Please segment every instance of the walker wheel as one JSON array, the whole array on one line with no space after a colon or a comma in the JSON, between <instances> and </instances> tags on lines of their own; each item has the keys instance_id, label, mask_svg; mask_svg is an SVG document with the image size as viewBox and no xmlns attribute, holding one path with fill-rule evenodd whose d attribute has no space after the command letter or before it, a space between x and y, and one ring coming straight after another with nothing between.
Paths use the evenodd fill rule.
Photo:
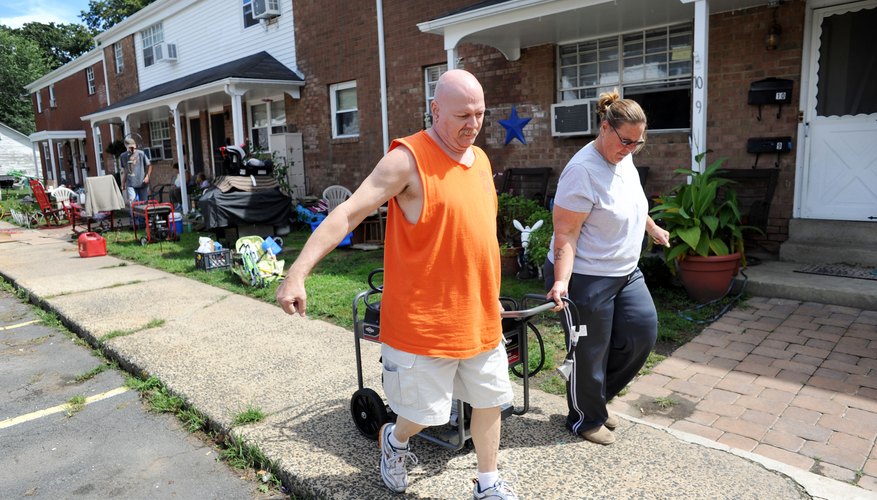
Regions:
<instances>
[{"instance_id":1,"label":"walker wheel","mask_svg":"<svg viewBox=\"0 0 877 500\"><path fill-rule=\"evenodd\" d=\"M377 440L382 426L390 420L384 403L380 396L373 390L369 388L363 388L356 391L351 399L351 415L355 425L364 436L372 440Z\"/></svg>"},{"instance_id":2,"label":"walker wheel","mask_svg":"<svg viewBox=\"0 0 877 500\"><path fill-rule=\"evenodd\" d=\"M146 246L148 243L148 239L145 237L141 237L140 239L140 243L142 246Z\"/></svg>"}]
</instances>

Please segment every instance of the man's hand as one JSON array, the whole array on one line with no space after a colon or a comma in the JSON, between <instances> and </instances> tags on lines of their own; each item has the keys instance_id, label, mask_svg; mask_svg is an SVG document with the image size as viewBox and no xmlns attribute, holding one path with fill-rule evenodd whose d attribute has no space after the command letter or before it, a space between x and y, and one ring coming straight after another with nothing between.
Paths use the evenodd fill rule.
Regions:
<instances>
[{"instance_id":1,"label":"man's hand","mask_svg":"<svg viewBox=\"0 0 877 500\"><path fill-rule=\"evenodd\" d=\"M298 313L301 317L306 317L307 294L304 285L303 279L294 277L293 275L288 275L277 289L275 297L279 304L286 313L292 315Z\"/></svg>"}]
</instances>

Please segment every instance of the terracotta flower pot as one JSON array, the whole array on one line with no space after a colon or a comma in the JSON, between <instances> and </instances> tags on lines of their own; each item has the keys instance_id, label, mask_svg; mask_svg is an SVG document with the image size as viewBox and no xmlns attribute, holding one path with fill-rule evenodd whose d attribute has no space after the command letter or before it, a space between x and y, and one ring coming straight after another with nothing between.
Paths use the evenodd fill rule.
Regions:
<instances>
[{"instance_id":1,"label":"terracotta flower pot","mask_svg":"<svg viewBox=\"0 0 877 500\"><path fill-rule=\"evenodd\" d=\"M739 252L724 256L711 256L705 257L688 255L678 263L680 278L689 296L700 302L706 302L720 298L727 292L734 277L737 272L741 256Z\"/></svg>"},{"instance_id":2,"label":"terracotta flower pot","mask_svg":"<svg viewBox=\"0 0 877 500\"><path fill-rule=\"evenodd\" d=\"M521 247L507 248L509 247L503 247L500 252L501 264L501 274L508 277L516 275L519 269L518 256L522 249Z\"/></svg>"}]
</instances>

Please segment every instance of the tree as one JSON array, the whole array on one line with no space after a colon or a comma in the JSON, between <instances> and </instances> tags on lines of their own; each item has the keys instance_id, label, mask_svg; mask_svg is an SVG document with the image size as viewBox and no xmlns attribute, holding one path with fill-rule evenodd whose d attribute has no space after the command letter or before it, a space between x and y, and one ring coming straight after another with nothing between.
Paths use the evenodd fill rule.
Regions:
<instances>
[{"instance_id":1,"label":"tree","mask_svg":"<svg viewBox=\"0 0 877 500\"><path fill-rule=\"evenodd\" d=\"M91 31L82 24L63 24L31 22L24 25L16 31L22 36L35 42L47 56L47 61L51 71L73 60L77 57L89 51L93 46L93 36Z\"/></svg>"},{"instance_id":2,"label":"tree","mask_svg":"<svg viewBox=\"0 0 877 500\"><path fill-rule=\"evenodd\" d=\"M81 12L79 16L90 29L96 32L105 31L138 11L144 7L154 2L156 0L89 0L89 9Z\"/></svg>"},{"instance_id":3,"label":"tree","mask_svg":"<svg viewBox=\"0 0 877 500\"><path fill-rule=\"evenodd\" d=\"M4 26L0 26L0 121L26 134L31 134L34 130L33 106L30 95L26 91L25 86L50 71L45 55L37 43L22 36Z\"/></svg>"}]
</instances>

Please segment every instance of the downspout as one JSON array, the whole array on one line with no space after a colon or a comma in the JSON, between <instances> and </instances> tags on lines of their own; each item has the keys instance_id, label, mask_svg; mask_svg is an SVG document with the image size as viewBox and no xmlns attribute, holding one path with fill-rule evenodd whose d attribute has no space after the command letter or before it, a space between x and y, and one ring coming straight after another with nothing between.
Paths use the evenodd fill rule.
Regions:
<instances>
[{"instance_id":1,"label":"downspout","mask_svg":"<svg viewBox=\"0 0 877 500\"><path fill-rule=\"evenodd\" d=\"M707 109L708 97L707 86L709 15L709 5L708 0L695 0L693 53L692 126L690 141L692 171L702 172L703 168L697 160L698 155L707 151Z\"/></svg>"},{"instance_id":2,"label":"downspout","mask_svg":"<svg viewBox=\"0 0 877 500\"><path fill-rule=\"evenodd\" d=\"M382 0L376 0L378 40L379 62L380 81L381 103L382 134L383 142L383 152L387 151L389 147L388 114L387 91L385 50L384 27Z\"/></svg>"}]
</instances>

